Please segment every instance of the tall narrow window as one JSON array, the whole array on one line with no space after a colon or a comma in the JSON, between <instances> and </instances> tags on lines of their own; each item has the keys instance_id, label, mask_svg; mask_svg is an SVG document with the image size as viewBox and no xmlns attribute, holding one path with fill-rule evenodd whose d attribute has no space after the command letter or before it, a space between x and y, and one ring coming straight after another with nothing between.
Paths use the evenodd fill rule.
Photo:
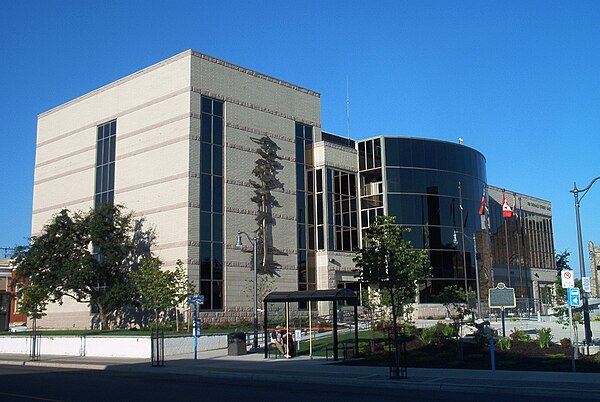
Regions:
<instances>
[{"instance_id":1,"label":"tall narrow window","mask_svg":"<svg viewBox=\"0 0 600 402\"><path fill-rule=\"evenodd\" d=\"M96 208L103 204L112 203L114 199L115 161L116 129L116 120L114 120L97 126L97 134L96 175L94 207Z\"/></svg>"},{"instance_id":2,"label":"tall narrow window","mask_svg":"<svg viewBox=\"0 0 600 402\"><path fill-rule=\"evenodd\" d=\"M358 246L358 238L357 197L356 174L333 170L333 188L330 193L333 197L333 208L335 233L334 250L351 251Z\"/></svg>"},{"instance_id":3,"label":"tall narrow window","mask_svg":"<svg viewBox=\"0 0 600 402\"><path fill-rule=\"evenodd\" d=\"M314 171L307 169L306 151L313 142L313 127L300 123L295 123L296 165L296 175L297 193L296 197L297 207L297 222L298 272L298 290L306 290L315 289L315 265L311 260L311 256L314 260L315 238L315 225L314 194L315 190L314 177ZM307 308L306 303L300 303L299 308Z\"/></svg>"},{"instance_id":4,"label":"tall narrow window","mask_svg":"<svg viewBox=\"0 0 600 402\"><path fill-rule=\"evenodd\" d=\"M224 103L218 100L201 96L200 153L200 250L200 292L205 298L204 304L201 308L207 310L218 310L223 309L223 213L223 118Z\"/></svg>"}]
</instances>

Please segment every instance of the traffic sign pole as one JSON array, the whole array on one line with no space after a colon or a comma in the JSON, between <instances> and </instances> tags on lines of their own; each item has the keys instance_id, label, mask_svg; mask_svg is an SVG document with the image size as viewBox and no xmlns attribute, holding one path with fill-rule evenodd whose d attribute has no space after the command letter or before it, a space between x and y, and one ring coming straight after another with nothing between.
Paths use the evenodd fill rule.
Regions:
<instances>
[{"instance_id":1,"label":"traffic sign pole","mask_svg":"<svg viewBox=\"0 0 600 402\"><path fill-rule=\"evenodd\" d=\"M197 303L194 303L194 311L193 326L194 352L194 360L197 360L197 337L198 331L197 324L198 326L197 317Z\"/></svg>"},{"instance_id":2,"label":"traffic sign pole","mask_svg":"<svg viewBox=\"0 0 600 402\"><path fill-rule=\"evenodd\" d=\"M570 303L569 304L568 308L569 316L569 320L571 347L572 370L572 371L576 373L576 367L575 363L576 355L575 357L576 351L576 347L574 344L573 330L573 326L572 307Z\"/></svg>"}]
</instances>

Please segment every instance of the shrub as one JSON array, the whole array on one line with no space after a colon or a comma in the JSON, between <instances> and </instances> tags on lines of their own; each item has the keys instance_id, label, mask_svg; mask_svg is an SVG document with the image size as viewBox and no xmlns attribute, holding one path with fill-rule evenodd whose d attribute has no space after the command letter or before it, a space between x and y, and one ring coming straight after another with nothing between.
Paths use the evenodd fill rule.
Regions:
<instances>
[{"instance_id":1,"label":"shrub","mask_svg":"<svg viewBox=\"0 0 600 402\"><path fill-rule=\"evenodd\" d=\"M404 322L400 325L399 332L399 333L404 335L408 337L415 336L418 332L416 327L413 323Z\"/></svg>"},{"instance_id":2,"label":"shrub","mask_svg":"<svg viewBox=\"0 0 600 402\"><path fill-rule=\"evenodd\" d=\"M453 337L457 335L457 331L453 325L442 323L437 324L441 326L441 331L443 335L445 338L449 338Z\"/></svg>"},{"instance_id":3,"label":"shrub","mask_svg":"<svg viewBox=\"0 0 600 402\"><path fill-rule=\"evenodd\" d=\"M500 337L497 342L498 347L502 350L508 350L511 348L512 344L511 339L507 337Z\"/></svg>"},{"instance_id":4,"label":"shrub","mask_svg":"<svg viewBox=\"0 0 600 402\"><path fill-rule=\"evenodd\" d=\"M452 324L448 324L441 322L437 322L434 326L427 328L421 329L420 333L417 333L416 336L421 342L425 344L429 344L442 345L446 343L451 339L456 336L457 333L456 330Z\"/></svg>"},{"instance_id":5,"label":"shrub","mask_svg":"<svg viewBox=\"0 0 600 402\"><path fill-rule=\"evenodd\" d=\"M422 328L421 331L416 334L417 337L422 343L427 345L432 343L433 341L433 336L434 332L432 330L433 327L429 328Z\"/></svg>"},{"instance_id":6,"label":"shrub","mask_svg":"<svg viewBox=\"0 0 600 402\"><path fill-rule=\"evenodd\" d=\"M571 340L568 338L563 338L560 340L560 344L563 349L570 349L571 347Z\"/></svg>"},{"instance_id":7,"label":"shrub","mask_svg":"<svg viewBox=\"0 0 600 402\"><path fill-rule=\"evenodd\" d=\"M509 335L511 340L514 342L530 342L531 340L530 335L525 332L521 330L515 329L514 329L512 333Z\"/></svg>"},{"instance_id":8,"label":"shrub","mask_svg":"<svg viewBox=\"0 0 600 402\"><path fill-rule=\"evenodd\" d=\"M481 332L477 332L474 337L476 342L476 345L481 348L489 344L489 338L486 334Z\"/></svg>"},{"instance_id":9,"label":"shrub","mask_svg":"<svg viewBox=\"0 0 600 402\"><path fill-rule=\"evenodd\" d=\"M551 333L551 328L542 328L538 330L537 331L538 343L541 349L542 348L548 348L550 345L553 337Z\"/></svg>"}]
</instances>

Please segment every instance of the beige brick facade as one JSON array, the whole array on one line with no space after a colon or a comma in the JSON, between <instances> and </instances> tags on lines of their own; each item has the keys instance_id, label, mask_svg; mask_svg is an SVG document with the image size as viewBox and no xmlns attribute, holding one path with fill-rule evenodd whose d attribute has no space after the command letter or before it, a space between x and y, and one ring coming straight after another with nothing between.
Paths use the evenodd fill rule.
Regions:
<instances>
[{"instance_id":1,"label":"beige brick facade","mask_svg":"<svg viewBox=\"0 0 600 402\"><path fill-rule=\"evenodd\" d=\"M252 301L249 291L253 284L252 255L234 248L237 230L252 233L256 228L256 206L250 201L253 191L249 181L257 156L257 145L250 138L271 137L280 148L279 155L284 168L278 175L285 187L275 195L282 206L273 211L278 223L273 227L273 246L286 253L276 258L282 268L274 282L274 290L297 290L297 275L295 123L300 122L313 126L316 138L320 132L320 96L316 93L265 75L192 51L187 51L39 115L34 188L32 234L39 233L52 216L64 208L74 211L87 211L94 206L94 198L97 125L117 119L114 202L123 205L145 219L148 226L155 227L158 237L155 251L169 269L179 258L184 262L191 280L197 283L199 279L200 127L200 97L206 96L223 101L225 106L223 144L224 214L224 311L203 313L204 319L233 320L252 317ZM51 305L40 326L68 328L88 328L92 319L87 306L66 299L64 305Z\"/></svg>"}]
</instances>

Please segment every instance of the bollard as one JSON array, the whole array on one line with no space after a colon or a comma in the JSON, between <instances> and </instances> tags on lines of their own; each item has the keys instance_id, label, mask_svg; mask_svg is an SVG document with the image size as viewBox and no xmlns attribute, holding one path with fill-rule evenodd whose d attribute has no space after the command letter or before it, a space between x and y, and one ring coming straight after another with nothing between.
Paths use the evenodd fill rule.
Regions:
<instances>
[{"instance_id":1,"label":"bollard","mask_svg":"<svg viewBox=\"0 0 600 402\"><path fill-rule=\"evenodd\" d=\"M491 370L494 371L495 371L495 360L494 341L495 343L494 338L491 338L490 341L490 350L491 366Z\"/></svg>"}]
</instances>

